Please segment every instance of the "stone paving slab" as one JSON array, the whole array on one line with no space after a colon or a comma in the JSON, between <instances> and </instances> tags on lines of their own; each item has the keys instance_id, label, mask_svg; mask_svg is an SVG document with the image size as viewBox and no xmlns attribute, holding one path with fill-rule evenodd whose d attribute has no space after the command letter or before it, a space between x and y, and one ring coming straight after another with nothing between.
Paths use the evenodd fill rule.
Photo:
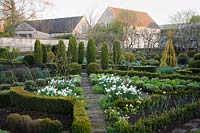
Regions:
<instances>
[{"instance_id":1,"label":"stone paving slab","mask_svg":"<svg viewBox=\"0 0 200 133\"><path fill-rule=\"evenodd\" d=\"M174 128L176 129L172 130L172 133L195 133L199 131L200 131L200 119L193 119L195 120L191 120L190 122L184 124L180 127L178 128Z\"/></svg>"},{"instance_id":2,"label":"stone paving slab","mask_svg":"<svg viewBox=\"0 0 200 133\"><path fill-rule=\"evenodd\" d=\"M85 100L87 103L87 107L88 107L87 111L88 111L92 127L92 133L106 133L106 119L105 121L103 110L102 111L98 103L100 99L103 96L101 95L97 95L92 93L91 86L89 82L88 77L86 72L83 72L82 75L82 86L84 89L84 94Z\"/></svg>"}]
</instances>

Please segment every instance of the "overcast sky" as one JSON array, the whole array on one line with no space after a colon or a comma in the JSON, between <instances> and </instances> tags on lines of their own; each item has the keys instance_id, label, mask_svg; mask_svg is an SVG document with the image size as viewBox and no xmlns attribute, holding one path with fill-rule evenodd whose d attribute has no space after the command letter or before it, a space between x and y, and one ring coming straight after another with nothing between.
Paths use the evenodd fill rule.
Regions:
<instances>
[{"instance_id":1,"label":"overcast sky","mask_svg":"<svg viewBox=\"0 0 200 133\"><path fill-rule=\"evenodd\" d=\"M147 12L159 25L169 23L169 17L171 16L178 11L191 9L199 14L200 14L200 0L51 0L53 4L53 5L50 10L43 15L43 18L58 18L63 17L78 16L85 15L87 16L93 9L95 13L99 18L101 15L108 6L110 6L129 9L134 10Z\"/></svg>"}]
</instances>

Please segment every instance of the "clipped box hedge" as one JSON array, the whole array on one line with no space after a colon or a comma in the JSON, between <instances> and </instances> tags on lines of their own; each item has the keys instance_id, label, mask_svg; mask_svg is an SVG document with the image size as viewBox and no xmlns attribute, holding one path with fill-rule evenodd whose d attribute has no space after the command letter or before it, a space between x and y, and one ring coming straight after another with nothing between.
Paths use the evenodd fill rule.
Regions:
<instances>
[{"instance_id":1,"label":"clipped box hedge","mask_svg":"<svg viewBox=\"0 0 200 133\"><path fill-rule=\"evenodd\" d=\"M87 111L85 110L85 106L83 102L79 101L76 101L74 104L73 110L74 109L72 128L72 132L75 133L91 133L91 129L92 130L90 121Z\"/></svg>"},{"instance_id":2,"label":"clipped box hedge","mask_svg":"<svg viewBox=\"0 0 200 133\"><path fill-rule=\"evenodd\" d=\"M133 76L137 76L141 77L145 76L151 78L157 78L155 77L162 79L167 79L165 78L172 79L178 79L191 80L200 82L200 77L198 76L183 75L177 74L161 74L157 73L145 72L133 71L129 71L113 70L99 70L95 73L99 74L97 73L102 74L102 73L107 74L117 74L121 76L124 76L128 74L128 75L132 77Z\"/></svg>"},{"instance_id":3,"label":"clipped box hedge","mask_svg":"<svg viewBox=\"0 0 200 133\"><path fill-rule=\"evenodd\" d=\"M165 129L175 124L181 123L187 120L189 120L200 117L200 100L196 102L185 106L185 107L174 110L172 110L166 113L160 114L162 115L157 115L144 118L139 119L132 127L130 130L131 131L133 131L133 133L137 133L155 132L160 130Z\"/></svg>"},{"instance_id":4,"label":"clipped box hedge","mask_svg":"<svg viewBox=\"0 0 200 133\"><path fill-rule=\"evenodd\" d=\"M135 71L140 71L151 72L155 73L157 68L156 66L131 66L130 68Z\"/></svg>"},{"instance_id":5,"label":"clipped box hedge","mask_svg":"<svg viewBox=\"0 0 200 133\"><path fill-rule=\"evenodd\" d=\"M10 101L10 91L8 90L4 91L0 91L0 107L4 107L9 106L11 102Z\"/></svg>"},{"instance_id":6,"label":"clipped box hedge","mask_svg":"<svg viewBox=\"0 0 200 133\"><path fill-rule=\"evenodd\" d=\"M15 132L38 133L62 133L63 127L62 123L60 121L56 120L52 120L48 118L39 119L33 120L32 119L30 116L26 115L20 115L16 113L6 116L8 117L7 118L6 122L7 126L11 132Z\"/></svg>"},{"instance_id":7,"label":"clipped box hedge","mask_svg":"<svg viewBox=\"0 0 200 133\"><path fill-rule=\"evenodd\" d=\"M183 75L188 75L186 74L191 75L193 74L194 75L199 75L200 73L200 68L186 68L188 69L178 70L175 72L179 73Z\"/></svg>"},{"instance_id":8,"label":"clipped box hedge","mask_svg":"<svg viewBox=\"0 0 200 133\"><path fill-rule=\"evenodd\" d=\"M38 111L46 113L65 114L73 114L72 132L75 133L90 133L91 131L91 125L87 111L85 110L85 106L84 102L78 100L74 97L57 97L43 96L37 95L33 93L27 91L22 88L24 87L12 87L10 91L10 102L11 104L24 109ZM9 94L7 98L9 99Z\"/></svg>"},{"instance_id":9,"label":"clipped box hedge","mask_svg":"<svg viewBox=\"0 0 200 133\"><path fill-rule=\"evenodd\" d=\"M27 91L22 88L24 87L12 87L10 91L10 98L11 104L15 105L15 106L29 110L31 110L43 112L47 113L64 114L72 114L73 110L73 104L75 100L75 98L69 97L54 97L37 95L33 93Z\"/></svg>"}]
</instances>

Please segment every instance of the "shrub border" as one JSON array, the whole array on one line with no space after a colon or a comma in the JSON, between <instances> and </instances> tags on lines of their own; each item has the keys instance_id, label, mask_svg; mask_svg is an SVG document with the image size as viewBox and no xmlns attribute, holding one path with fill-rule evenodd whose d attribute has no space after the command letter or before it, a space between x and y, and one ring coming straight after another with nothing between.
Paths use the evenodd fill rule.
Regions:
<instances>
[{"instance_id":1,"label":"shrub border","mask_svg":"<svg viewBox=\"0 0 200 133\"><path fill-rule=\"evenodd\" d=\"M150 78L154 78L158 77L160 79L167 79L165 78L174 79L178 79L191 80L200 82L200 77L198 76L190 76L186 75L170 74L161 74L157 73L143 72L133 71L129 71L113 70L99 70L95 73L99 74L103 74L101 73L108 74L117 74L121 76L124 76L128 74L130 76L137 76L141 77L145 76Z\"/></svg>"},{"instance_id":2,"label":"shrub border","mask_svg":"<svg viewBox=\"0 0 200 133\"><path fill-rule=\"evenodd\" d=\"M6 97L7 101L13 105L22 108L29 110L33 110L48 113L63 113L67 114L69 113L73 114L73 122L71 128L73 133L80 133L78 132L85 133L91 133L91 129L92 130L90 121L89 116L85 108L85 103L82 101L77 100L75 97L60 97L40 96L33 93L27 91L22 87L13 87L9 90L11 91L4 92L0 92L0 99L5 97ZM7 102L5 102L1 103L2 101L0 100L0 106L3 105L7 105ZM56 102L59 105L55 105ZM50 109L50 108L55 108L51 110ZM30 104L32 101L32 105Z\"/></svg>"}]
</instances>

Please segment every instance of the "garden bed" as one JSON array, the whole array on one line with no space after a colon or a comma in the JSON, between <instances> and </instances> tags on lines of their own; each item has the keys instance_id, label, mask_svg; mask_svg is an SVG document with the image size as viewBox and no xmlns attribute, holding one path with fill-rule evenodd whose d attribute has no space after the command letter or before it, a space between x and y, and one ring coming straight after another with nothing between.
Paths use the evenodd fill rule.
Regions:
<instances>
[{"instance_id":1,"label":"garden bed","mask_svg":"<svg viewBox=\"0 0 200 133\"><path fill-rule=\"evenodd\" d=\"M48 114L36 111L27 111L19 108L13 107L8 107L4 108L0 108L0 129L6 130L10 130L6 127L6 119L8 115L15 113L17 113L21 115L29 115L33 120L37 119L50 118L52 120L56 120L60 121L63 125L63 130L66 131L70 131L70 128L72 124L73 120L73 116L69 114L68 115L56 114Z\"/></svg>"},{"instance_id":2,"label":"garden bed","mask_svg":"<svg viewBox=\"0 0 200 133\"><path fill-rule=\"evenodd\" d=\"M95 94L99 94L100 93L106 95L100 102L101 107L103 108L109 122L110 123L106 130L109 132L131 132L135 133L140 132L162 132L164 133L169 131L175 127L194 118L199 117L199 113L191 109L199 106L200 100L199 102L200 97L199 93L200 87L200 83L195 81L190 80L174 79L164 79L143 77L135 76L131 77L127 76L119 76L111 74L92 74L89 76L90 82L93 86L92 89Z\"/></svg>"}]
</instances>

